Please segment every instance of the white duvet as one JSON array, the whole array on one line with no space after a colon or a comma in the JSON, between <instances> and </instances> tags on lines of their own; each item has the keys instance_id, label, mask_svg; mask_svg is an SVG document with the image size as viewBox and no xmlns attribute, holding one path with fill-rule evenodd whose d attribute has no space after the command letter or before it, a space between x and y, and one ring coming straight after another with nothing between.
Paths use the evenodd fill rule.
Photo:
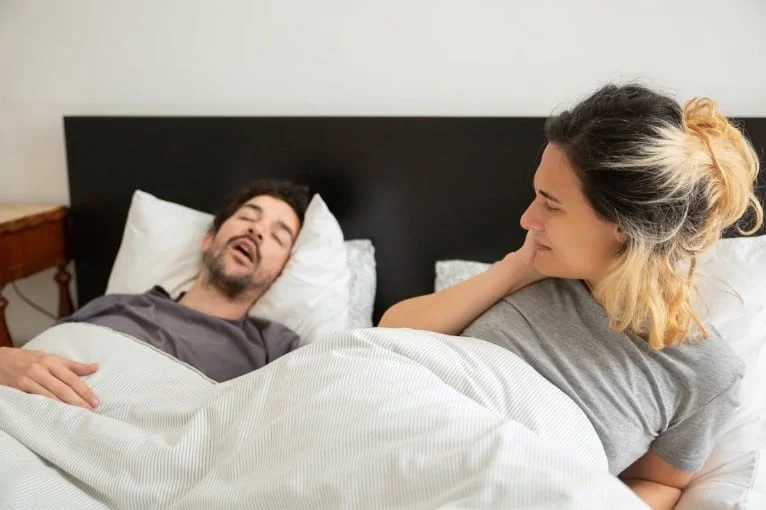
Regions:
<instances>
[{"instance_id":1,"label":"white duvet","mask_svg":"<svg viewBox=\"0 0 766 510\"><path fill-rule=\"evenodd\" d=\"M101 365L98 372L86 379L102 401L98 411L92 412L0 387L0 508L29 509L180 509L417 508L622 509L647 508L608 471L603 449L589 421L575 404L516 356L487 342L405 330L368 329L336 334L282 358L251 374L217 385L189 367L125 335L87 324L64 324L48 330L26 346Z\"/></svg>"}]
</instances>

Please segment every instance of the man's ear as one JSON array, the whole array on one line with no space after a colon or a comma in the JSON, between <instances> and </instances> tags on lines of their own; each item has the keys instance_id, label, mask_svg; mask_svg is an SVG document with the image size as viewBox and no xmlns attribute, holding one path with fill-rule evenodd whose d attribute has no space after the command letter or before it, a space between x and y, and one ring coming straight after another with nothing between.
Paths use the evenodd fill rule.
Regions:
<instances>
[{"instance_id":1,"label":"man's ear","mask_svg":"<svg viewBox=\"0 0 766 510\"><path fill-rule=\"evenodd\" d=\"M204 237L201 246L201 250L203 254L208 252L212 246L213 240L215 236L215 232L209 230Z\"/></svg>"}]
</instances>

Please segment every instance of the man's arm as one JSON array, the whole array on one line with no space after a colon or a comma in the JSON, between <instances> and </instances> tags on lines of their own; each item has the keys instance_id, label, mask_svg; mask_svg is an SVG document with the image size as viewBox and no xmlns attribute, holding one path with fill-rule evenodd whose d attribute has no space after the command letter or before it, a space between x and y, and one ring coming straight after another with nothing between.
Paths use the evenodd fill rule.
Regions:
<instances>
[{"instance_id":1,"label":"man's arm","mask_svg":"<svg viewBox=\"0 0 766 510\"><path fill-rule=\"evenodd\" d=\"M46 396L70 404L90 409L97 407L99 402L92 390L79 377L94 373L98 368L97 364L87 364L75 362L55 355L40 351L5 347L1 347L0 352L0 385L8 386L28 393Z\"/></svg>"}]
</instances>

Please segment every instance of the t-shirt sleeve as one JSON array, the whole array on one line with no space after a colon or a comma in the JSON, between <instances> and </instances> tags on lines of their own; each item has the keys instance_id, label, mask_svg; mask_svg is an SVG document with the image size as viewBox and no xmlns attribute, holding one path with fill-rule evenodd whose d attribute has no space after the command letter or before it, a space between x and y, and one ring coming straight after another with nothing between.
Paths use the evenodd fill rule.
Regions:
<instances>
[{"instance_id":1,"label":"t-shirt sleeve","mask_svg":"<svg viewBox=\"0 0 766 510\"><path fill-rule=\"evenodd\" d=\"M57 319L56 324L88 322L106 311L114 308L119 305L128 302L134 295L116 294L111 294L95 298L80 308L76 310L70 315Z\"/></svg>"},{"instance_id":2,"label":"t-shirt sleeve","mask_svg":"<svg viewBox=\"0 0 766 510\"><path fill-rule=\"evenodd\" d=\"M280 324L271 321L262 331L263 338L267 354L267 363L296 349L300 346L300 337L292 330Z\"/></svg>"},{"instance_id":3,"label":"t-shirt sleeve","mask_svg":"<svg viewBox=\"0 0 766 510\"><path fill-rule=\"evenodd\" d=\"M688 472L700 471L712 449L716 438L725 420L738 405L741 376L726 390L711 400L707 404L678 417L670 426L655 439L651 446L651 450L677 469Z\"/></svg>"}]
</instances>

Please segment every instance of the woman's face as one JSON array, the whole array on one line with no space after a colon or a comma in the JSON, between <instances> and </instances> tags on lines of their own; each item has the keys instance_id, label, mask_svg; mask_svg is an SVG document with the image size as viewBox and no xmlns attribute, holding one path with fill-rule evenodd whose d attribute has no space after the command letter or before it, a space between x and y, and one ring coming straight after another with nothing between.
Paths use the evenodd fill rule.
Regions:
<instances>
[{"instance_id":1,"label":"woman's face","mask_svg":"<svg viewBox=\"0 0 766 510\"><path fill-rule=\"evenodd\" d=\"M594 286L602 278L608 266L617 255L624 239L616 224L600 218L582 192L580 182L564 152L554 144L547 144L534 178L534 186L536 197L521 217L521 227L531 232L536 252L534 259L534 269L547 276L572 279L582 279Z\"/></svg>"}]
</instances>

